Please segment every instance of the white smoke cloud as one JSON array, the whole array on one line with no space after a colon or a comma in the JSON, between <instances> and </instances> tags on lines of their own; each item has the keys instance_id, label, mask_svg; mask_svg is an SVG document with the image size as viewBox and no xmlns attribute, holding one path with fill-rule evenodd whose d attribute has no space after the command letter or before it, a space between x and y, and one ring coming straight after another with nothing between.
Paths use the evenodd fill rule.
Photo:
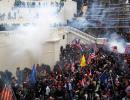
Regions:
<instances>
[{"instance_id":1,"label":"white smoke cloud","mask_svg":"<svg viewBox=\"0 0 130 100\"><path fill-rule=\"evenodd\" d=\"M99 33L98 32L98 37L106 37L108 40L108 45L107 45L110 51L114 50L111 48L115 46L117 47L117 51L120 53L124 53L126 45L126 41L116 33L115 29L110 29L110 27L114 27L119 24L118 21L119 20L116 16L115 18L117 9L116 7L110 7L100 4L97 3L100 1L96 0L98 1L95 0L92 4L93 5L89 5L89 7L85 16L81 16L81 17L76 19L70 23L70 25L76 28L81 29L81 30L86 32L87 29L93 27L93 28L100 27L104 27L104 31L102 32L105 34ZM114 14L110 14L109 12L115 12ZM96 31L95 32L96 34ZM92 34L93 36L93 33Z\"/></svg>"},{"instance_id":2,"label":"white smoke cloud","mask_svg":"<svg viewBox=\"0 0 130 100\"><path fill-rule=\"evenodd\" d=\"M20 62L21 60L28 59L33 59L37 64L39 57L43 51L44 50L43 45L48 38L49 38L52 33L51 28L52 30L52 25L56 23L60 23L61 22L60 18L57 17L57 12L56 14L57 8L53 6L45 6L47 7L37 9L31 10L29 15L26 12L29 12L29 9L25 9L25 12L23 16L23 18L24 18L32 24L26 25L25 26L23 25L20 26L15 30L16 34L14 35L10 35L10 38L13 38L9 41L9 40L7 41L13 43L12 44L10 48L12 50L11 55L9 58L10 63ZM28 56L28 58L25 58L25 56ZM23 13L24 11L24 10L22 11Z\"/></svg>"},{"instance_id":3,"label":"white smoke cloud","mask_svg":"<svg viewBox=\"0 0 130 100\"><path fill-rule=\"evenodd\" d=\"M122 38L116 33L113 33L111 34L107 37L108 41L108 47L110 51L113 51L113 47L116 46L117 48L117 52L120 53L124 53L125 51L126 45L126 41Z\"/></svg>"},{"instance_id":4,"label":"white smoke cloud","mask_svg":"<svg viewBox=\"0 0 130 100\"><path fill-rule=\"evenodd\" d=\"M87 30L88 28L95 27L104 27L108 28L113 26L117 24L118 23L110 18L114 18L110 16L109 17L108 13L113 11L117 9L113 7L113 8L105 6L101 4L100 5L98 0L96 1L92 1L94 2L90 5L88 5L89 7L87 10L87 11L86 15L82 16L79 18L77 18L70 23L70 25L79 29Z\"/></svg>"}]
</instances>

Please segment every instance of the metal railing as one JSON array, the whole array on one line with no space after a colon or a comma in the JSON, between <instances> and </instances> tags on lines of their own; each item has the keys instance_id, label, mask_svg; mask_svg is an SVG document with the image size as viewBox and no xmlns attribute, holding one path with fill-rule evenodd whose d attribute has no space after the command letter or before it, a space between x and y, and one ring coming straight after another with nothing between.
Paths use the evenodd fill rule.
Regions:
<instances>
[{"instance_id":1,"label":"metal railing","mask_svg":"<svg viewBox=\"0 0 130 100\"><path fill-rule=\"evenodd\" d=\"M92 7L94 11L95 8L95 11L100 12L96 14L97 13L93 14L89 13L85 16L86 18L86 20L90 21L91 23L91 21L95 23L95 26L87 26L87 28L129 28L130 26L130 3L126 4L109 4L105 6L106 5L96 5L88 7L88 12L92 11L91 10ZM106 22L106 25L103 25L102 22L105 24ZM110 24L109 26L109 23L112 23L112 25ZM98 25L98 24L99 21L99 24L102 24L100 25ZM108 26L107 24L108 21ZM96 22L97 20L97 24Z\"/></svg>"}]
</instances>

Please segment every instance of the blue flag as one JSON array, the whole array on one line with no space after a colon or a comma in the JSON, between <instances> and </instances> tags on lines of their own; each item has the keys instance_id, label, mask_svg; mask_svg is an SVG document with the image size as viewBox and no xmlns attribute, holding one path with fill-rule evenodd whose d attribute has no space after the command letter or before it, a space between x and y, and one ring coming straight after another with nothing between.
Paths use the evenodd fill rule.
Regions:
<instances>
[{"instance_id":1,"label":"blue flag","mask_svg":"<svg viewBox=\"0 0 130 100\"><path fill-rule=\"evenodd\" d=\"M35 84L36 82L36 77L37 71L36 70L35 63L32 68L32 71L29 77L29 80L30 84Z\"/></svg>"},{"instance_id":2,"label":"blue flag","mask_svg":"<svg viewBox=\"0 0 130 100\"><path fill-rule=\"evenodd\" d=\"M107 85L108 79L109 77L105 71L101 76L100 78L100 82L105 85Z\"/></svg>"}]
</instances>

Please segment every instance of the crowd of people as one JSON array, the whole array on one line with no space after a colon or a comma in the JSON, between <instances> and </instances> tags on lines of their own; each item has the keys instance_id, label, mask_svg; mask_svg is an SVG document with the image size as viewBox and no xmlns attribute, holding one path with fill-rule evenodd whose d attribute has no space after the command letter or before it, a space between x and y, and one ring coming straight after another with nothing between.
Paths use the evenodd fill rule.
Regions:
<instances>
[{"instance_id":1,"label":"crowd of people","mask_svg":"<svg viewBox=\"0 0 130 100\"><path fill-rule=\"evenodd\" d=\"M17 100L71 100L129 100L130 98L130 79L129 74L130 76L129 68L130 66L127 59L126 60L126 55L107 51L105 47L90 46L83 44L77 43L73 43L75 44L68 44L67 43L66 48L61 47L60 61L57 62L53 70L50 70L49 66L45 65L44 66L36 65L36 73L35 83L34 80L30 82L29 76L31 73L31 69L25 72L24 74L26 74L23 79L21 79L20 75L20 68L17 68L16 74L17 78L13 77L12 78L10 82L13 92L14 96ZM83 54L86 60L86 64L85 66L81 66L80 62ZM92 58L91 54L94 54Z\"/></svg>"},{"instance_id":2,"label":"crowd of people","mask_svg":"<svg viewBox=\"0 0 130 100\"><path fill-rule=\"evenodd\" d=\"M42 8L51 7L55 7L53 8L57 10L57 14L61 9L61 7L62 9L64 5L64 1L58 2L51 2L47 3L45 2L20 2L22 1L18 2L18 4L16 1L16 5L10 9L12 10L6 13L0 13L0 19L1 21L6 20L14 20L19 18L23 18L26 16L22 15L20 14L24 12L22 12L22 8ZM28 13L32 13L32 16L36 16L40 13L38 12L32 11L34 12L27 11ZM16 7L21 8L21 11L20 9L16 9L18 8Z\"/></svg>"}]
</instances>

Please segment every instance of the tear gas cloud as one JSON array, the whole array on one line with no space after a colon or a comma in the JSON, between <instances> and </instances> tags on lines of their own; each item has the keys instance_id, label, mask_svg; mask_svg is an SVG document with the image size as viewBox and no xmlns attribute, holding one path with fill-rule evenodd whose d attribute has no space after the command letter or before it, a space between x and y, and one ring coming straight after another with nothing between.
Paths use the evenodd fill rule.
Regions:
<instances>
[{"instance_id":1,"label":"tear gas cloud","mask_svg":"<svg viewBox=\"0 0 130 100\"><path fill-rule=\"evenodd\" d=\"M119 53L124 53L126 45L126 41L115 32L117 31L109 32L113 30L109 29L110 27L114 27L114 26L119 24L118 21L115 21L115 18L111 17L113 16L108 13L114 11L115 11L118 9L115 7L116 8L112 7L106 7L103 5L98 3L98 0L97 1L95 0L91 5L87 5L89 6L87 10L85 15L83 14L84 16L74 19L71 23L70 21L70 26L80 29L81 31L85 31L90 28L93 27L93 28L96 27L105 27L105 31L104 33L106 34L99 33L99 36L102 37L106 37L108 40L108 45L107 45L110 51L112 51L112 47L114 46L118 46L117 47ZM84 11L83 13L85 13ZM116 20L118 20L117 18ZM125 23L124 21L123 23ZM115 17L115 14L114 15Z\"/></svg>"},{"instance_id":2,"label":"tear gas cloud","mask_svg":"<svg viewBox=\"0 0 130 100\"><path fill-rule=\"evenodd\" d=\"M127 45L125 40L122 38L116 33L113 33L106 37L108 40L108 44L107 45L109 50L112 51L113 51L113 47L116 46L117 48L117 52L120 53L124 53L125 51L126 45Z\"/></svg>"},{"instance_id":3,"label":"tear gas cloud","mask_svg":"<svg viewBox=\"0 0 130 100\"><path fill-rule=\"evenodd\" d=\"M25 59L24 55L25 56L31 57L28 59L34 59L34 61L38 60L39 56L40 56L44 49L43 45L48 38L49 38L50 34L52 34L51 29L53 24L57 24L61 22L60 18L58 17L57 10L59 8L52 6L45 6L47 7L37 8L30 8L32 9L30 12L30 9L25 9L21 12L23 12L23 18L32 24L26 25L25 26L23 25L20 26L15 30L16 34L14 35L10 35L10 42L8 39L7 42L12 43L12 44L10 48L12 50L11 55L9 58L9 62L12 63L19 62L21 60ZM27 13L28 11L29 13L29 14ZM17 11L17 8L16 9Z\"/></svg>"},{"instance_id":4,"label":"tear gas cloud","mask_svg":"<svg viewBox=\"0 0 130 100\"><path fill-rule=\"evenodd\" d=\"M103 6L105 5L99 4L99 1L92 1L94 2L90 5L88 5L88 7L87 11L83 12L83 15L85 15L79 18L77 18L72 21L71 20L70 26L72 26L76 28L81 29L82 31L86 30L91 27L100 27L105 26L106 28L111 27L117 24L117 21L113 21L108 14L108 12L114 11L115 10L116 12L116 8L112 7L114 8L108 7Z\"/></svg>"}]
</instances>

